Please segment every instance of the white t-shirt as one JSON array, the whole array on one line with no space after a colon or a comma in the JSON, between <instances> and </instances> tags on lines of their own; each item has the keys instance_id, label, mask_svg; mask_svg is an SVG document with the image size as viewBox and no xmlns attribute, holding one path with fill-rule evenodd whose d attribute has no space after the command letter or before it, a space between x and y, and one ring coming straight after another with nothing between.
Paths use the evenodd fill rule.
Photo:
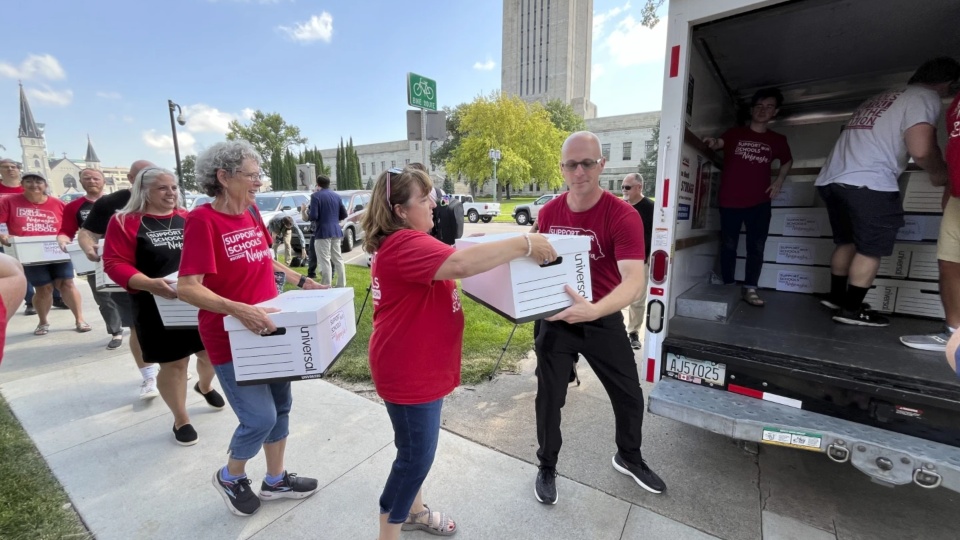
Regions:
<instances>
[{"instance_id":1,"label":"white t-shirt","mask_svg":"<svg viewBox=\"0 0 960 540\"><path fill-rule=\"evenodd\" d=\"M897 179L905 170L909 158L904 136L907 129L921 123L927 123L937 127L941 110L941 99L936 91L921 85L909 85L904 89L892 90L870 98L855 111L827 159L814 185L820 186L835 183L861 186L878 191L898 191Z\"/></svg>"}]
</instances>

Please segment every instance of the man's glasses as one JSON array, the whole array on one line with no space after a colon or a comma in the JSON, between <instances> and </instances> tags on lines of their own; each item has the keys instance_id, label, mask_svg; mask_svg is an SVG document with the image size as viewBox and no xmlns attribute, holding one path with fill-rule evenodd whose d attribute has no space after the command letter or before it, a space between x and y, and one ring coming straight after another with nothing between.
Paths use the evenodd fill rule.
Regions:
<instances>
[{"instance_id":1,"label":"man's glasses","mask_svg":"<svg viewBox=\"0 0 960 540\"><path fill-rule=\"evenodd\" d=\"M625 185L621 187L622 191L628 191L632 190L635 186L627 185Z\"/></svg>"},{"instance_id":2,"label":"man's glasses","mask_svg":"<svg viewBox=\"0 0 960 540\"><path fill-rule=\"evenodd\" d=\"M394 176L398 176L402 174L403 170L399 168L394 167L387 171L386 184L386 201L389 207L393 207L390 201L391 195L391 181Z\"/></svg>"},{"instance_id":3,"label":"man's glasses","mask_svg":"<svg viewBox=\"0 0 960 540\"><path fill-rule=\"evenodd\" d=\"M566 171L571 172L575 172L578 166L582 167L586 171L592 170L602 162L603 158L598 159L587 159L580 161L569 161L561 163L561 168Z\"/></svg>"}]
</instances>

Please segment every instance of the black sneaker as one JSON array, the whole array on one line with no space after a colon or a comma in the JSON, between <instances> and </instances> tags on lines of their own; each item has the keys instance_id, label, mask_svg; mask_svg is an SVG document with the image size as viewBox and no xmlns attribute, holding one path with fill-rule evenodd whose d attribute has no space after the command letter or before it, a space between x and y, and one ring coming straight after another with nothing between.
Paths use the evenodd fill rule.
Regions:
<instances>
[{"instance_id":1,"label":"black sneaker","mask_svg":"<svg viewBox=\"0 0 960 540\"><path fill-rule=\"evenodd\" d=\"M221 409L225 406L225 402L222 396L213 388L207 393L203 393L200 389L198 381L194 387L195 391L203 396L208 404L209 405L217 409Z\"/></svg>"},{"instance_id":2,"label":"black sneaker","mask_svg":"<svg viewBox=\"0 0 960 540\"><path fill-rule=\"evenodd\" d=\"M642 345L639 339L638 332L633 332L629 334L630 344L633 350L637 350L641 349Z\"/></svg>"},{"instance_id":3,"label":"black sneaker","mask_svg":"<svg viewBox=\"0 0 960 540\"><path fill-rule=\"evenodd\" d=\"M296 473L288 473L285 471L282 480L274 485L270 485L264 480L260 488L259 498L263 500L269 500L282 498L303 499L313 495L318 489L318 480L305 477L298 477Z\"/></svg>"},{"instance_id":4,"label":"black sneaker","mask_svg":"<svg viewBox=\"0 0 960 540\"><path fill-rule=\"evenodd\" d=\"M540 466L538 474L535 483L535 495L538 501L544 504L556 505L558 499L558 494L556 484L556 479L557 473L555 468L551 467Z\"/></svg>"},{"instance_id":5,"label":"black sneaker","mask_svg":"<svg viewBox=\"0 0 960 540\"><path fill-rule=\"evenodd\" d=\"M638 465L624 461L617 452L613 457L612 462L614 469L623 474L630 476L643 488L653 493L662 493L666 488L665 484L647 465L643 459Z\"/></svg>"},{"instance_id":6,"label":"black sneaker","mask_svg":"<svg viewBox=\"0 0 960 540\"><path fill-rule=\"evenodd\" d=\"M36 315L37 311L36 310L32 304L28 304L25 308L24 313L25 316L29 316Z\"/></svg>"},{"instance_id":7,"label":"black sneaker","mask_svg":"<svg viewBox=\"0 0 960 540\"><path fill-rule=\"evenodd\" d=\"M213 484L222 497L229 511L235 515L244 517L255 514L259 509L261 505L260 499L252 492L250 480L245 476L233 482L228 482L220 479L220 471L218 470L213 477Z\"/></svg>"},{"instance_id":8,"label":"black sneaker","mask_svg":"<svg viewBox=\"0 0 960 540\"><path fill-rule=\"evenodd\" d=\"M190 446L196 444L198 441L198 435L192 425L188 423L178 428L174 425L173 431L177 443L183 446Z\"/></svg>"},{"instance_id":9,"label":"black sneaker","mask_svg":"<svg viewBox=\"0 0 960 540\"><path fill-rule=\"evenodd\" d=\"M889 319L872 311L862 309L855 311L841 309L833 317L834 321L845 324L854 325L876 327L885 327L889 325Z\"/></svg>"}]
</instances>

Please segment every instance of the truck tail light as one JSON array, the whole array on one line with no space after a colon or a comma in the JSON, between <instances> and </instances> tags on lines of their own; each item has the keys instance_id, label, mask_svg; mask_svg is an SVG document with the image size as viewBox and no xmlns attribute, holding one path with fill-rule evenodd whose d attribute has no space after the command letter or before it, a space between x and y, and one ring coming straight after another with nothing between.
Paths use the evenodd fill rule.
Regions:
<instances>
[{"instance_id":1,"label":"truck tail light","mask_svg":"<svg viewBox=\"0 0 960 540\"><path fill-rule=\"evenodd\" d=\"M659 285L664 283L667 275L668 263L668 255L666 251L662 250L657 250L651 254L650 271L650 278L652 282Z\"/></svg>"},{"instance_id":2,"label":"truck tail light","mask_svg":"<svg viewBox=\"0 0 960 540\"><path fill-rule=\"evenodd\" d=\"M647 310L647 329L652 333L659 333L663 330L664 314L664 304L659 300L653 300L648 303Z\"/></svg>"}]
</instances>

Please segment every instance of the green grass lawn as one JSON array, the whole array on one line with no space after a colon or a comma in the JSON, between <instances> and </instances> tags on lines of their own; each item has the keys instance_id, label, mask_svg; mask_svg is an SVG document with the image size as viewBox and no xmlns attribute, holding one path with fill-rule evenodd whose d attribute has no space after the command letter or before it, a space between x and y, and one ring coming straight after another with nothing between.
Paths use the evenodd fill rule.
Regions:
<instances>
[{"instance_id":1,"label":"green grass lawn","mask_svg":"<svg viewBox=\"0 0 960 540\"><path fill-rule=\"evenodd\" d=\"M68 503L69 499L28 436L21 426L4 399L0 396L0 480L0 539L69 539L74 540L92 538Z\"/></svg>"},{"instance_id":2,"label":"green grass lawn","mask_svg":"<svg viewBox=\"0 0 960 540\"><path fill-rule=\"evenodd\" d=\"M513 326L511 322L460 294L465 318L462 370L462 383L467 385L478 384L491 372ZM370 381L368 347L372 328L372 301L368 299L357 329L357 335L338 360L330 372L331 376L354 382ZM518 361L533 348L532 322L518 327L499 369L506 371L515 370ZM369 268L347 265L347 286L354 288L356 314L360 312L370 281ZM424 339L430 339L430 330L425 328ZM306 268L298 268L298 272L305 273Z\"/></svg>"}]
</instances>

